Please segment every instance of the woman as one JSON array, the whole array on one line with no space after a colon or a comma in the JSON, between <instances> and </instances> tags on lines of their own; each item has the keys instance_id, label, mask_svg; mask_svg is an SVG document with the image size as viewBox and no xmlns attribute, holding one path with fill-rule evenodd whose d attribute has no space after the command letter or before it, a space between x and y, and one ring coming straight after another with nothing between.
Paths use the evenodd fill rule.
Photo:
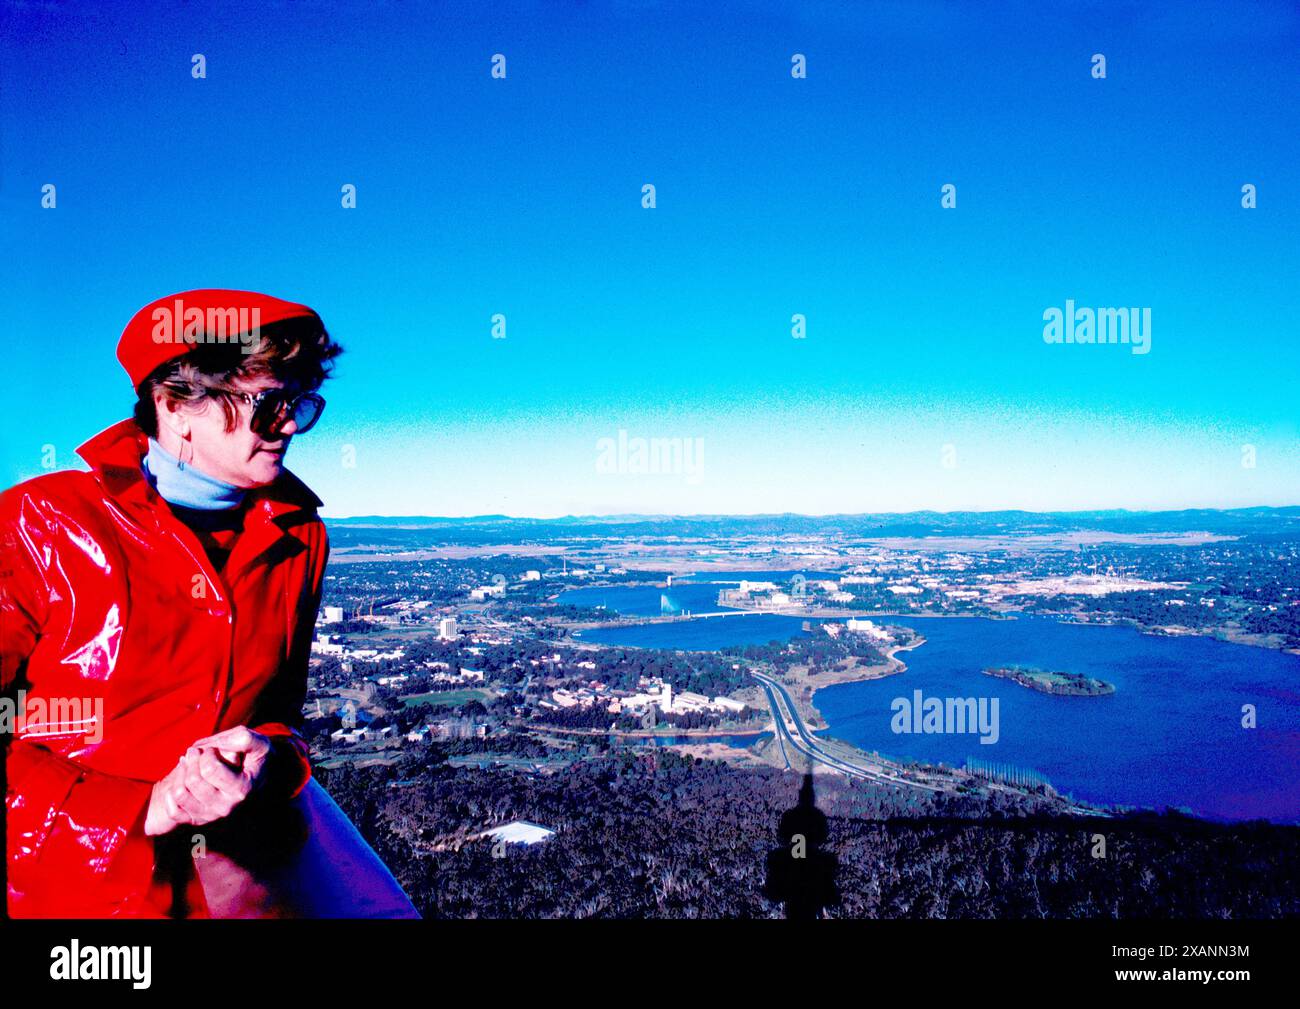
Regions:
<instances>
[{"instance_id":1,"label":"woman","mask_svg":"<svg viewBox=\"0 0 1300 1009\"><path fill-rule=\"evenodd\" d=\"M134 417L108 428L77 450L91 470L58 472L27 480L0 496L0 690L19 691L21 721L6 752L8 910L15 917L164 917L407 914L411 908L392 879L311 778L307 744L300 735L308 655L329 549L317 497L283 466L290 440L314 426L325 405L317 392L340 349L308 307L249 292L200 289L158 300L137 312L122 334L117 354L137 394ZM371 897L347 906L321 875L321 844L372 875ZM331 894L311 907L313 890Z\"/></svg>"}]
</instances>

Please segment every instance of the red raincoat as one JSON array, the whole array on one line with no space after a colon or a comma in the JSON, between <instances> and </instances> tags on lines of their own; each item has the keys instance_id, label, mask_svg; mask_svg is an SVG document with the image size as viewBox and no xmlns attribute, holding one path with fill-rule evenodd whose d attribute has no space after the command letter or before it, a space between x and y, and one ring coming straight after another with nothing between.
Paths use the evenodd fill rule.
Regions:
<instances>
[{"instance_id":1,"label":"red raincoat","mask_svg":"<svg viewBox=\"0 0 1300 1009\"><path fill-rule=\"evenodd\" d=\"M307 743L298 735L310 645L328 552L326 529L315 512L321 501L287 470L271 485L250 491L244 525L221 575L214 571L198 540L151 488L140 469L148 438L130 419L108 428L77 450L92 470L58 472L28 480L0 495L0 690L25 689L28 718L14 737L6 758L8 908L12 917L164 917L177 889L185 894L189 917L209 914L192 862L184 857L155 879L155 843L142 831L153 784L168 774L194 740L242 724L271 737L286 774L278 783L282 800L303 792L311 776Z\"/></svg>"}]
</instances>

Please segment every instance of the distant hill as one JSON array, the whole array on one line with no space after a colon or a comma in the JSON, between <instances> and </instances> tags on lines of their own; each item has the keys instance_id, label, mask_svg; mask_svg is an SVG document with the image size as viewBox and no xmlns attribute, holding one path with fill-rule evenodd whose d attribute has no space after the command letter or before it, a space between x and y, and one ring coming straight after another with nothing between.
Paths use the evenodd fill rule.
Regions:
<instances>
[{"instance_id":1,"label":"distant hill","mask_svg":"<svg viewBox=\"0 0 1300 1009\"><path fill-rule=\"evenodd\" d=\"M707 538L743 536L818 535L868 539L891 537L1034 535L1095 531L1130 534L1203 532L1256 539L1300 536L1300 505L1280 508L1260 507L1225 510L1199 509L1151 512L1116 510L1035 513L1026 511L878 513L812 516L796 514L663 516L659 515L575 516L545 519L491 515L464 517L398 516L363 516L325 519L328 526L340 530L368 530L367 541L386 540L405 541L403 534L421 530L421 542L430 543L454 538L458 542L537 542L575 537L626 538Z\"/></svg>"}]
</instances>

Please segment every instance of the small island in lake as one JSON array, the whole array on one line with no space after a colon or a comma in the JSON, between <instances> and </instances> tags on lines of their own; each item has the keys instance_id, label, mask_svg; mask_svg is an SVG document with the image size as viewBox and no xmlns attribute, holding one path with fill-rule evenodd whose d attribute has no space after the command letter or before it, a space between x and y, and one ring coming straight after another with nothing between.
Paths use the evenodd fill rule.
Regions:
<instances>
[{"instance_id":1,"label":"small island in lake","mask_svg":"<svg viewBox=\"0 0 1300 1009\"><path fill-rule=\"evenodd\" d=\"M1043 670L1031 667L1007 666L986 668L982 671L988 675L1009 679L1021 685L1047 694L1069 696L1097 696L1111 694L1115 691L1113 684L1077 673Z\"/></svg>"}]
</instances>

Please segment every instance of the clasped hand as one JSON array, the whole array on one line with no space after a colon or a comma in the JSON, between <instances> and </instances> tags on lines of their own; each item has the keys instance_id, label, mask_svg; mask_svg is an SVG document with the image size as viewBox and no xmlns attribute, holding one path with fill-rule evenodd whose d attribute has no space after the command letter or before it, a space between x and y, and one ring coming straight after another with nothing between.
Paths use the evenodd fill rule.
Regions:
<instances>
[{"instance_id":1,"label":"clasped hand","mask_svg":"<svg viewBox=\"0 0 1300 1009\"><path fill-rule=\"evenodd\" d=\"M249 796L262 780L272 748L269 738L243 725L194 741L170 773L154 785L145 825L145 833L149 835L163 834L183 824L202 825L224 818Z\"/></svg>"}]
</instances>

